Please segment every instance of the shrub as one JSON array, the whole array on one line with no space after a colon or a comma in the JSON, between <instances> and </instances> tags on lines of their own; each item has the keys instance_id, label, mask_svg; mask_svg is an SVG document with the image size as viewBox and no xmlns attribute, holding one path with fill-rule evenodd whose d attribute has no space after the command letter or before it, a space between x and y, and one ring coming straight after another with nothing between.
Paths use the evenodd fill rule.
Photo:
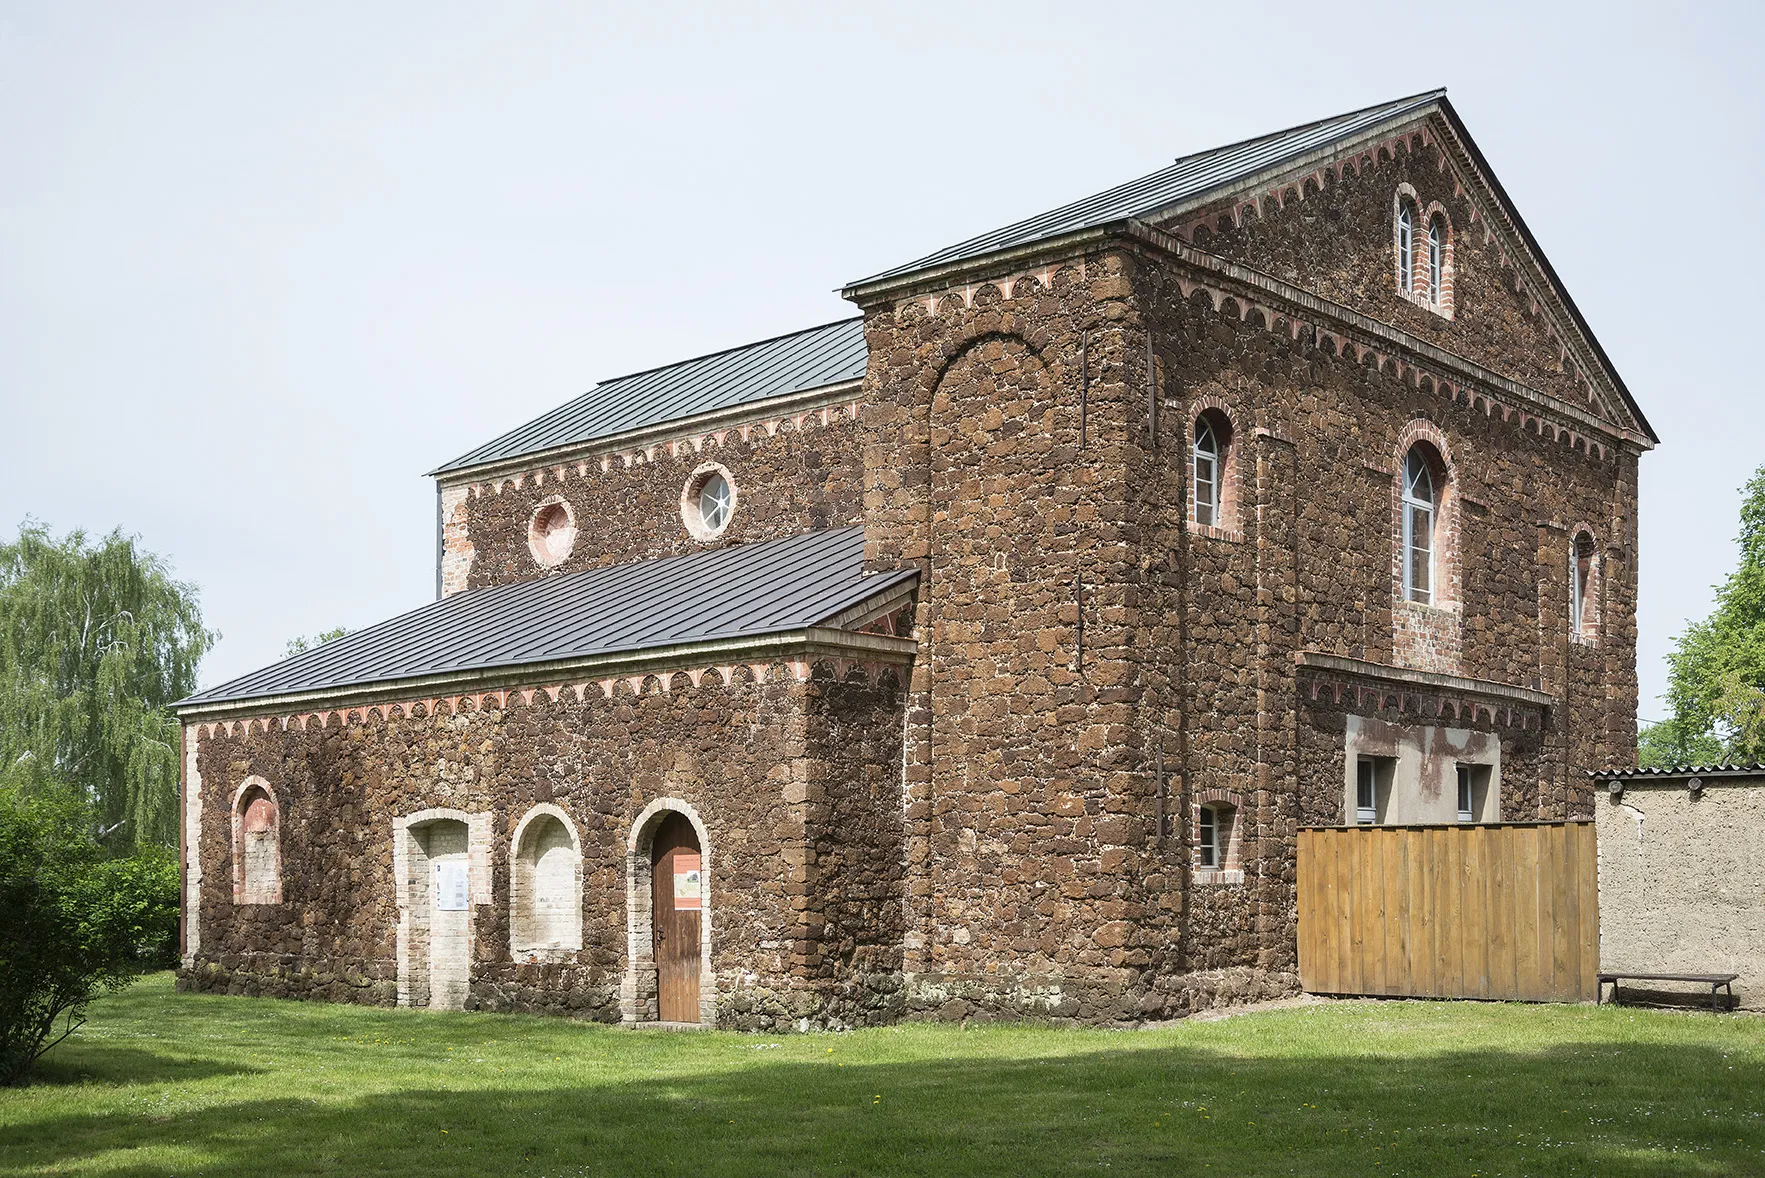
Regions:
<instances>
[{"instance_id":1,"label":"shrub","mask_svg":"<svg viewBox=\"0 0 1765 1178\"><path fill-rule=\"evenodd\" d=\"M24 800L14 794L0 795L0 974L0 1084L19 1083L36 1060L84 1022L84 1010L94 997L126 986L138 973L174 963L178 900L176 860L165 850L148 850L126 859L107 859L91 833L91 811L80 804L53 796Z\"/></svg>"}]
</instances>

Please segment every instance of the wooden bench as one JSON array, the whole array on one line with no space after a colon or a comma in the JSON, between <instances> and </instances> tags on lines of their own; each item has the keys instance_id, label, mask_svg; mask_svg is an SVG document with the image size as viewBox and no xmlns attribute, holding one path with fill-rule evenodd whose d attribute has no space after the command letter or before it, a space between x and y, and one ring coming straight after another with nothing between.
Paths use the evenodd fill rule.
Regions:
<instances>
[{"instance_id":1,"label":"wooden bench","mask_svg":"<svg viewBox=\"0 0 1765 1178\"><path fill-rule=\"evenodd\" d=\"M1735 1005L1731 982L1740 976L1736 973L1706 974L1672 973L1644 973L1624 971L1620 972L1599 972L1596 990L1596 1004L1603 1002L1605 984L1609 982L1612 986L1612 1001L1617 1003L1619 979L1623 978L1638 982L1645 981L1669 981L1708 984L1711 988L1711 1010L1718 1010L1718 990L1727 989L1730 1008Z\"/></svg>"}]
</instances>

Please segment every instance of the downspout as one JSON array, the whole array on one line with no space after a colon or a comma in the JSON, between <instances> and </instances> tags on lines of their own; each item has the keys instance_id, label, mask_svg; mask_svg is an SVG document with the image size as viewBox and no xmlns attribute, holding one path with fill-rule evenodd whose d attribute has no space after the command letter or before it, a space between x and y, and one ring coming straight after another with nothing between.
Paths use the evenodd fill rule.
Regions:
<instances>
[{"instance_id":1,"label":"downspout","mask_svg":"<svg viewBox=\"0 0 1765 1178\"><path fill-rule=\"evenodd\" d=\"M443 596L444 522L442 500L442 487L438 478L435 483L435 597L438 601Z\"/></svg>"}]
</instances>

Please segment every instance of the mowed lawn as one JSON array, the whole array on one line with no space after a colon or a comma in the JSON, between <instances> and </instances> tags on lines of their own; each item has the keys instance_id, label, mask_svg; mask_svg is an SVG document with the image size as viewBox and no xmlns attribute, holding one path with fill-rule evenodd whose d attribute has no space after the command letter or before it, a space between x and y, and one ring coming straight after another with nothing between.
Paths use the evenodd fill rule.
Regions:
<instances>
[{"instance_id":1,"label":"mowed lawn","mask_svg":"<svg viewBox=\"0 0 1765 1178\"><path fill-rule=\"evenodd\" d=\"M839 1034L778 1035L636 1032L529 1017L431 1014L174 993L167 974L95 1006L88 1026L53 1053L29 1088L0 1091L0 1174L165 1175L506 1175L1019 1174L1628 1176L1765 1174L1765 1018L1615 1008L1407 1002L1336 1002L1136 1032L916 1025Z\"/></svg>"}]
</instances>

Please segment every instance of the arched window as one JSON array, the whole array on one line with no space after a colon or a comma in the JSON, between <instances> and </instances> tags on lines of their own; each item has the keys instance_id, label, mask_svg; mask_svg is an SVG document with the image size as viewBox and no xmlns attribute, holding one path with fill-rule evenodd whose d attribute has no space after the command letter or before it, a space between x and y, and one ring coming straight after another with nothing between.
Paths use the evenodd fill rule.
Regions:
<instances>
[{"instance_id":1,"label":"arched window","mask_svg":"<svg viewBox=\"0 0 1765 1178\"><path fill-rule=\"evenodd\" d=\"M581 948L581 859L575 834L560 810L548 804L531 810L515 831L511 905L512 948L516 953L539 951L573 951Z\"/></svg>"},{"instance_id":2,"label":"arched window","mask_svg":"<svg viewBox=\"0 0 1765 1178\"><path fill-rule=\"evenodd\" d=\"M1407 294L1412 294L1414 290L1414 243L1413 238L1414 214L1406 201L1399 206L1396 226L1397 280L1400 290Z\"/></svg>"},{"instance_id":3,"label":"arched window","mask_svg":"<svg viewBox=\"0 0 1765 1178\"><path fill-rule=\"evenodd\" d=\"M1571 632L1578 636L1585 637L1591 634L1593 626L1590 597L1595 568L1596 550L1592 536L1582 531L1575 537L1571 559Z\"/></svg>"},{"instance_id":4,"label":"arched window","mask_svg":"<svg viewBox=\"0 0 1765 1178\"><path fill-rule=\"evenodd\" d=\"M1443 283L1445 236L1445 228L1440 218L1436 217L1429 222L1427 243L1428 247L1427 297L1429 302L1437 306L1443 302Z\"/></svg>"},{"instance_id":5,"label":"arched window","mask_svg":"<svg viewBox=\"0 0 1765 1178\"><path fill-rule=\"evenodd\" d=\"M262 779L249 779L236 798L233 816L233 839L234 903L239 904L277 904L283 900L280 874L279 809Z\"/></svg>"},{"instance_id":6,"label":"arched window","mask_svg":"<svg viewBox=\"0 0 1765 1178\"><path fill-rule=\"evenodd\" d=\"M1196 418L1193 449L1193 482L1192 516L1196 523L1208 526L1218 526L1222 501L1223 445L1209 413Z\"/></svg>"},{"instance_id":7,"label":"arched window","mask_svg":"<svg viewBox=\"0 0 1765 1178\"><path fill-rule=\"evenodd\" d=\"M1438 495L1434 470L1424 449L1419 445L1411 448L1405 459L1402 481L1402 586L1405 600L1426 605L1434 601L1434 544Z\"/></svg>"},{"instance_id":8,"label":"arched window","mask_svg":"<svg viewBox=\"0 0 1765 1178\"><path fill-rule=\"evenodd\" d=\"M1231 840L1235 808L1221 803L1201 806L1197 844L1197 866L1208 869L1222 869L1226 866Z\"/></svg>"}]
</instances>

